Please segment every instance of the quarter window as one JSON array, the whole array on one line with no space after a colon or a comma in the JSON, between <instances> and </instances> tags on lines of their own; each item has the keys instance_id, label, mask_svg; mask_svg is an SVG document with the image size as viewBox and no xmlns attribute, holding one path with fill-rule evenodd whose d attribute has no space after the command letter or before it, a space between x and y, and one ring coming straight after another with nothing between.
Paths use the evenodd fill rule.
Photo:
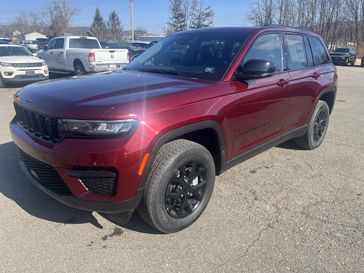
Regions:
<instances>
[{"instance_id":1,"label":"quarter window","mask_svg":"<svg viewBox=\"0 0 364 273\"><path fill-rule=\"evenodd\" d=\"M257 39L252 46L244 58L242 65L243 66L247 61L252 60L264 60L271 61L275 66L277 72L283 72L283 60L282 43L282 39L280 34L265 34Z\"/></svg>"},{"instance_id":2,"label":"quarter window","mask_svg":"<svg viewBox=\"0 0 364 273\"><path fill-rule=\"evenodd\" d=\"M304 68L308 66L307 62L305 45L304 42L303 37L299 35L284 35L285 43L285 47L287 63L287 69L292 70Z\"/></svg>"},{"instance_id":3,"label":"quarter window","mask_svg":"<svg viewBox=\"0 0 364 273\"><path fill-rule=\"evenodd\" d=\"M316 65L326 64L330 62L327 52L324 46L320 40L316 37L310 36L309 39L312 51L314 62L315 66Z\"/></svg>"}]
</instances>

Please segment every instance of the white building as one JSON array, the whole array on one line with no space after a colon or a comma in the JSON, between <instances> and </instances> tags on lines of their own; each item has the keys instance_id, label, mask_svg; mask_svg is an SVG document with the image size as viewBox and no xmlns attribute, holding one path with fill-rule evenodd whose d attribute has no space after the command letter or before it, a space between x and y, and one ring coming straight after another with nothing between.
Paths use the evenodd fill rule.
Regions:
<instances>
[{"instance_id":1,"label":"white building","mask_svg":"<svg viewBox=\"0 0 364 273\"><path fill-rule=\"evenodd\" d=\"M46 38L48 37L40 33L36 32L33 32L31 33L23 35L25 36L25 40L33 40L33 41L37 39L38 38Z\"/></svg>"}]
</instances>

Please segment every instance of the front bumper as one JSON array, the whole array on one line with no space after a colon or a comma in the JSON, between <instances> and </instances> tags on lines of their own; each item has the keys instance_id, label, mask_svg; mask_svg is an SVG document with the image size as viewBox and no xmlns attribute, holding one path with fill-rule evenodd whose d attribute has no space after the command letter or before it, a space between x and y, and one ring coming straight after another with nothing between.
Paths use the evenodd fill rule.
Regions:
<instances>
[{"instance_id":1,"label":"front bumper","mask_svg":"<svg viewBox=\"0 0 364 273\"><path fill-rule=\"evenodd\" d=\"M18 69L11 67L2 68L0 72L0 74L4 82L9 83L16 83L33 82L47 80L49 77L49 73L48 69L45 65L44 67L36 68L22 68Z\"/></svg>"},{"instance_id":2,"label":"front bumper","mask_svg":"<svg viewBox=\"0 0 364 273\"><path fill-rule=\"evenodd\" d=\"M21 166L27 177L40 189L55 199L69 206L84 210L111 213L130 211L136 209L140 202L142 194L144 189L139 187L140 177L138 174L138 170L141 163L144 150L135 151L135 141L142 144L139 138L140 134L134 134L136 138L127 140L115 139L65 139L55 145L46 143L24 131L18 124L13 121L10 125L11 134L14 142L22 152L28 155L36 160L52 167L56 172L70 191L70 194L60 194L48 187L46 187L37 180L31 170L25 165L24 160L21 160ZM82 183L82 180L70 175L77 167L88 168L115 168L118 172L117 185L117 189L114 195L106 195L91 191Z\"/></svg>"}]
</instances>

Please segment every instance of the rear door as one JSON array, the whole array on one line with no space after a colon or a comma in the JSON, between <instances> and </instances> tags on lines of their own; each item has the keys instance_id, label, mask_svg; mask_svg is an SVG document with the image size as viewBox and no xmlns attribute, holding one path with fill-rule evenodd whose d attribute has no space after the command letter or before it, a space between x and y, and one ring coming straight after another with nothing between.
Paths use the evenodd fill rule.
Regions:
<instances>
[{"instance_id":1,"label":"rear door","mask_svg":"<svg viewBox=\"0 0 364 273\"><path fill-rule=\"evenodd\" d=\"M288 126L293 127L298 127L307 124L312 112L317 95L323 87L328 79L326 74L330 66L326 65L330 62L327 52L319 38L313 36L309 36L291 33L284 34L286 61L287 59L287 69L290 75L292 87L291 98L291 106L289 111L289 115L287 119Z\"/></svg>"},{"instance_id":2,"label":"rear door","mask_svg":"<svg viewBox=\"0 0 364 273\"><path fill-rule=\"evenodd\" d=\"M257 38L241 62L241 68L249 60L259 59L273 62L276 68L276 72L271 77L253 80L248 80L243 83L238 81L234 81L232 86L236 89L236 98L233 105L229 106L230 110L226 114L225 131L229 133L229 138L233 140L231 149L232 153L228 157L233 158L280 135L286 131L286 119L288 114L289 104L289 96L290 84L289 73L284 71L283 40L282 33L266 33Z\"/></svg>"}]
</instances>

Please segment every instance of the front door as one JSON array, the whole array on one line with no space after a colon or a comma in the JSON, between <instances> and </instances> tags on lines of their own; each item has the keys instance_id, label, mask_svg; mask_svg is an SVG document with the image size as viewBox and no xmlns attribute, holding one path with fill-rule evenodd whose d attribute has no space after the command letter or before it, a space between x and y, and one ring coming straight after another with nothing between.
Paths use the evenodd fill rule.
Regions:
<instances>
[{"instance_id":1,"label":"front door","mask_svg":"<svg viewBox=\"0 0 364 273\"><path fill-rule=\"evenodd\" d=\"M230 149L230 154L227 155L228 160L232 159L247 151L276 137L287 131L286 124L286 120L290 103L290 82L289 73L284 71L284 64L282 34L278 33L268 33L258 37L241 62L241 68L247 61L257 59L271 61L275 66L276 72L270 77L243 82L235 81L231 83L235 93L235 97L228 113L226 113L224 125L230 139L233 139Z\"/></svg>"}]
</instances>

